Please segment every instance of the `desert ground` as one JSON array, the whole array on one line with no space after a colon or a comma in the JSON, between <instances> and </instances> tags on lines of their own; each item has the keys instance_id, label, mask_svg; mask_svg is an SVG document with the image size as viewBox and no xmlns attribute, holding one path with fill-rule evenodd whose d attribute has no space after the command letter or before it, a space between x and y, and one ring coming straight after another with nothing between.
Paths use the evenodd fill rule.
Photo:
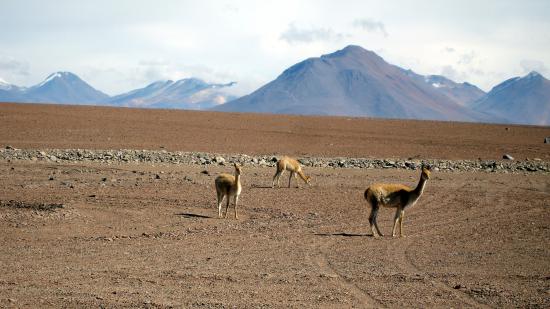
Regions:
<instances>
[{"instance_id":1,"label":"desert ground","mask_svg":"<svg viewBox=\"0 0 550 309\"><path fill-rule=\"evenodd\" d=\"M311 186L293 182L292 187L271 188L273 168L244 166L238 220L233 219L234 209L231 205L226 219L217 218L214 183L217 173L234 171L230 165L139 164L131 163L67 162L0 160L0 263L0 307L15 308L105 307L190 308L292 308L505 307L550 308L550 174L546 172L433 172L419 203L405 212L403 238L391 238L394 209L381 209L377 220L385 237L373 238L368 225L369 210L362 193L373 182L396 182L415 187L420 174L419 170L390 169L304 168L305 173L313 178ZM504 152L519 160L550 160L550 145L542 143L550 130L546 127L348 118L285 116L93 107L1 103L0 108L0 146L27 149L165 149L169 151L200 151L213 153L264 154L303 156L444 159L501 159Z\"/></svg>"}]
</instances>

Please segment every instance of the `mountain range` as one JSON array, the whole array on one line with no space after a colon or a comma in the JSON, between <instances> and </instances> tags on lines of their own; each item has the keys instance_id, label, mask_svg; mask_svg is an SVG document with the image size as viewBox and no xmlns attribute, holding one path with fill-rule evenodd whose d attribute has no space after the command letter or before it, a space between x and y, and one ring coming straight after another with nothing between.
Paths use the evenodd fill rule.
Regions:
<instances>
[{"instance_id":1,"label":"mountain range","mask_svg":"<svg viewBox=\"0 0 550 309\"><path fill-rule=\"evenodd\" d=\"M15 86L0 80L0 101L11 102L48 103L71 104L103 105L127 107L158 108L189 109L206 109L236 98L235 96L228 94L225 90L236 83L232 82L227 84L211 84L195 78L189 78L176 81L157 81L143 88L134 90L129 92L111 97L104 93L95 89L71 72L57 72L50 75L42 82L29 88Z\"/></svg>"},{"instance_id":2,"label":"mountain range","mask_svg":"<svg viewBox=\"0 0 550 309\"><path fill-rule=\"evenodd\" d=\"M290 67L274 80L248 95L214 108L219 111L253 112L268 113L316 115L364 116L380 118L423 119L486 122L516 123L546 125L550 124L550 119L546 113L550 108L548 80L537 73L532 73L522 78L518 77L504 83L512 82L518 86L512 87L497 86L487 94L470 83L456 83L442 76L434 75L424 76L388 63L374 52L366 50L358 46L348 46L343 49L327 55L307 59ZM525 113L522 117L518 117L517 112L508 112L523 109L534 112Z\"/></svg>"},{"instance_id":3,"label":"mountain range","mask_svg":"<svg viewBox=\"0 0 550 309\"><path fill-rule=\"evenodd\" d=\"M248 95L238 98L230 94L230 88L236 83L218 84L208 83L194 77L175 81L168 80L154 82L145 87L114 96L110 96L95 89L71 72L59 72L49 75L43 82L28 88L11 85L0 79L0 101L103 105L150 108L165 108L285 114L355 116L383 118L418 119L550 125L550 81L537 72L532 72L522 77L514 77L496 86L487 93L467 82L457 83L441 75L421 75L388 63L375 53L358 46L351 45L333 53L304 60L283 71L280 76Z\"/></svg>"}]
</instances>

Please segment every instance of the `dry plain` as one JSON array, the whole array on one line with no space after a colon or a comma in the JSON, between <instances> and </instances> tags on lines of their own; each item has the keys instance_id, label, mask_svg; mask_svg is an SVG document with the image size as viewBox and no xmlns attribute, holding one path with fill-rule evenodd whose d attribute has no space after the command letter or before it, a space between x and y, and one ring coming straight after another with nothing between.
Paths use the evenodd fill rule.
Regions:
<instances>
[{"instance_id":1,"label":"dry plain","mask_svg":"<svg viewBox=\"0 0 550 309\"><path fill-rule=\"evenodd\" d=\"M550 176L547 172L434 172L419 203L405 213L404 238L390 238L393 210L381 209L378 222L386 237L372 238L368 226L368 210L362 195L365 188L372 182L398 182L413 186L418 182L419 170L381 169L304 168L313 179L311 187L269 188L275 171L266 167L243 166L243 188L238 219L219 219L216 215L213 181L218 172L231 172L231 166L214 165L151 164L1 160L0 165L0 261L3 269L0 279L0 307L105 307L268 308L461 307L522 307L545 308L550 306ZM264 115L17 104L0 104L0 145L26 149L76 148L87 149L161 149L179 151L307 156L442 159L500 159L505 152L519 159L550 161L550 145L542 143L550 128L541 127L412 121ZM40 210L41 203L63 204L63 208Z\"/></svg>"}]
</instances>

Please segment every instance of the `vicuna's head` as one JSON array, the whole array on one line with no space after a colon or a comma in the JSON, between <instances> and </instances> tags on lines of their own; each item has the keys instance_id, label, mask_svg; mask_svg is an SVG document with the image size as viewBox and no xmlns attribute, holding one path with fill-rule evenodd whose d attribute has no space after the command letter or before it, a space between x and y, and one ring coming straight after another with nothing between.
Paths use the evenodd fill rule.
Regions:
<instances>
[{"instance_id":1,"label":"vicuna's head","mask_svg":"<svg viewBox=\"0 0 550 309\"><path fill-rule=\"evenodd\" d=\"M235 170L235 174L238 175L240 175L242 173L242 169L241 166L237 165L237 163L234 163Z\"/></svg>"},{"instance_id":2,"label":"vicuna's head","mask_svg":"<svg viewBox=\"0 0 550 309\"><path fill-rule=\"evenodd\" d=\"M422 168L421 178L425 180L431 179L430 178L431 173L430 171L430 167L424 166Z\"/></svg>"}]
</instances>

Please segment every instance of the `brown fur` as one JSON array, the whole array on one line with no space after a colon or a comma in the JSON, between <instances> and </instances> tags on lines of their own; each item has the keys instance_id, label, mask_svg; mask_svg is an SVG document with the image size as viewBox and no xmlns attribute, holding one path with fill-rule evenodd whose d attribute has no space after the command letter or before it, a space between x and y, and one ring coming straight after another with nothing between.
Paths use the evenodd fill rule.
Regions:
<instances>
[{"instance_id":1,"label":"brown fur","mask_svg":"<svg viewBox=\"0 0 550 309\"><path fill-rule=\"evenodd\" d=\"M373 184L366 189L364 196L371 208L371 212L369 218L369 223L373 236L377 237L378 235L383 236L379 229L376 219L379 207L385 207L396 208L392 233L393 238L396 234L397 225L399 222L399 230L400 236L404 236L402 230L402 225L405 209L414 205L422 194L426 183L430 176L430 170L423 166L419 183L415 189L399 184Z\"/></svg>"},{"instance_id":2,"label":"brown fur","mask_svg":"<svg viewBox=\"0 0 550 309\"><path fill-rule=\"evenodd\" d=\"M283 156L282 158L278 160L276 167L276 172L273 178L272 187L275 187L275 183L277 183L277 187L279 187L279 179L282 174L285 170L290 171L289 182L288 186L290 189L292 177L297 178L297 174L306 184L310 184L310 176L305 176L302 170L300 163L296 160L287 156Z\"/></svg>"},{"instance_id":3,"label":"brown fur","mask_svg":"<svg viewBox=\"0 0 550 309\"><path fill-rule=\"evenodd\" d=\"M235 219L238 219L237 210L238 199L242 189L241 182L240 184L241 167L234 163L235 172L235 176L223 173L218 176L215 180L215 186L217 194L218 216L220 218L222 214L221 207L224 197L225 197L227 202L225 212L224 218L226 218L229 205L231 197L233 197L234 201Z\"/></svg>"}]
</instances>

